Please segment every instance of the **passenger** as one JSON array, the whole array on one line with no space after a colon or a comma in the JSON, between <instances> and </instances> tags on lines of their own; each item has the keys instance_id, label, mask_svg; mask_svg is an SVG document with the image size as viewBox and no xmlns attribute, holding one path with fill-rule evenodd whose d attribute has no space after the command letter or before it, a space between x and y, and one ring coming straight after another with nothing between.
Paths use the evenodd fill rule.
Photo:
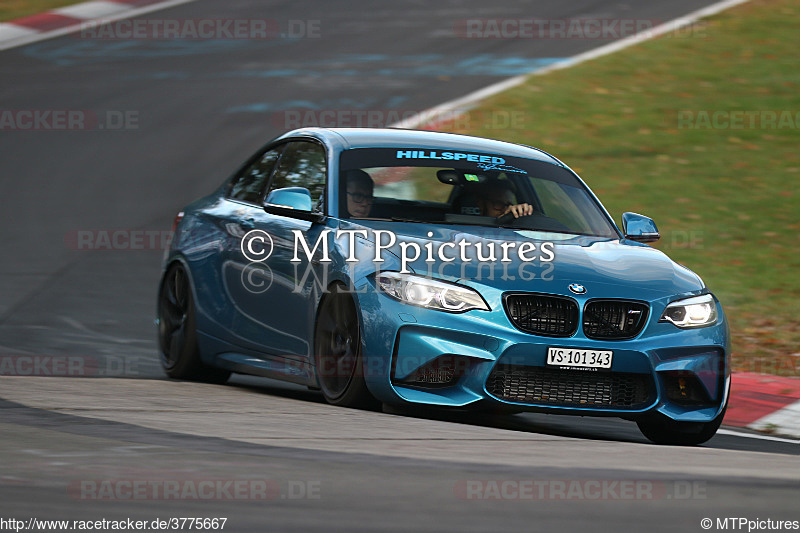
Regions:
<instances>
[{"instance_id":1,"label":"passenger","mask_svg":"<svg viewBox=\"0 0 800 533\"><path fill-rule=\"evenodd\" d=\"M373 200L374 182L368 173L359 169L346 171L347 216L350 217L361 218L369 216L372 206Z\"/></svg>"},{"instance_id":2,"label":"passenger","mask_svg":"<svg viewBox=\"0 0 800 533\"><path fill-rule=\"evenodd\" d=\"M490 179L482 185L478 203L484 216L489 216L498 218L510 212L514 215L514 218L533 214L534 211L533 206L527 203L517 203L514 191L513 186L508 180L494 179Z\"/></svg>"}]
</instances>

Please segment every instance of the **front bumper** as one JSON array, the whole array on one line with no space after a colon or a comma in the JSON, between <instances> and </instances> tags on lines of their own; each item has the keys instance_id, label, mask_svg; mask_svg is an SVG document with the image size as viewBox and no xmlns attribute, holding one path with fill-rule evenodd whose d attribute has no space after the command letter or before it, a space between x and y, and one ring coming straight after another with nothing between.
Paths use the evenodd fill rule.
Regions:
<instances>
[{"instance_id":1,"label":"front bumper","mask_svg":"<svg viewBox=\"0 0 800 533\"><path fill-rule=\"evenodd\" d=\"M708 422L717 417L726 405L730 380L730 352L727 325L720 305L716 324L706 328L682 330L670 324L656 321L669 300L651 302L651 315L642 332L635 339L620 341L588 339L580 329L569 338L544 337L521 332L510 323L502 306L492 306L492 311L472 311L462 314L451 314L406 305L376 291L366 291L358 296L364 328L364 362L367 385L377 398L388 403L422 404L445 407L463 407L479 403L533 411L594 416L613 416L634 419L657 411L677 421ZM611 371L560 370L546 366L547 347L562 347L597 350L614 350Z\"/></svg>"}]
</instances>

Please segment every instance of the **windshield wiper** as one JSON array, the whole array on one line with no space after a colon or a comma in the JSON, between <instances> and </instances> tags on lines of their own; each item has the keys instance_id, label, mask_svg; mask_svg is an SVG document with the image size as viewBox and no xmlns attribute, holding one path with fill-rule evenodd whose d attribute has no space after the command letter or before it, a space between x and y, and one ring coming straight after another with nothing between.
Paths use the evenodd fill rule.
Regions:
<instances>
[{"instance_id":1,"label":"windshield wiper","mask_svg":"<svg viewBox=\"0 0 800 533\"><path fill-rule=\"evenodd\" d=\"M396 222L422 223L436 223L434 222L418 219L412 219L400 217L391 217L391 221Z\"/></svg>"},{"instance_id":2,"label":"windshield wiper","mask_svg":"<svg viewBox=\"0 0 800 533\"><path fill-rule=\"evenodd\" d=\"M401 222L420 223L436 223L436 222L417 219L412 219L400 217L383 218L375 217L359 217L357 218L353 218L348 220L360 221L360 220L383 221Z\"/></svg>"}]
</instances>

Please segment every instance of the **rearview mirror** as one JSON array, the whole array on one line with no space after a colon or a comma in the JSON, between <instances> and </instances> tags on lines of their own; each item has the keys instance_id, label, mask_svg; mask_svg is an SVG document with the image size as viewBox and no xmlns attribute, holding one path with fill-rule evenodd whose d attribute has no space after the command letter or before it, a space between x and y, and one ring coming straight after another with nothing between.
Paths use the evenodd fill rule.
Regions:
<instances>
[{"instance_id":1,"label":"rearview mirror","mask_svg":"<svg viewBox=\"0 0 800 533\"><path fill-rule=\"evenodd\" d=\"M646 243L647 242L654 242L660 240L660 235L655 223L653 220L645 216L631 212L625 212L622 216L622 221L623 231L625 238L633 241Z\"/></svg>"},{"instance_id":2,"label":"rearview mirror","mask_svg":"<svg viewBox=\"0 0 800 533\"><path fill-rule=\"evenodd\" d=\"M452 185L462 185L465 181L462 175L458 172L454 170L446 169L438 170L436 174L438 179L442 183Z\"/></svg>"},{"instance_id":3,"label":"rearview mirror","mask_svg":"<svg viewBox=\"0 0 800 533\"><path fill-rule=\"evenodd\" d=\"M471 182L478 183L482 183L487 179L485 175L466 172L455 169L439 169L436 174L438 179L441 183L457 186L461 186Z\"/></svg>"}]
</instances>

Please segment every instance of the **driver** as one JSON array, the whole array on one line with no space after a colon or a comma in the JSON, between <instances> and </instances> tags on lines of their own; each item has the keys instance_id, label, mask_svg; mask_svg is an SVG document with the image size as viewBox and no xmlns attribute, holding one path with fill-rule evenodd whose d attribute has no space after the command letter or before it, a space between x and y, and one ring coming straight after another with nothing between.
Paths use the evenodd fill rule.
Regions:
<instances>
[{"instance_id":1,"label":"driver","mask_svg":"<svg viewBox=\"0 0 800 533\"><path fill-rule=\"evenodd\" d=\"M495 179L491 179L484 183L478 201L482 215L498 218L508 213L512 213L515 218L533 214L533 206L527 203L517 203L514 191L513 186L508 180Z\"/></svg>"},{"instance_id":2,"label":"driver","mask_svg":"<svg viewBox=\"0 0 800 533\"><path fill-rule=\"evenodd\" d=\"M348 170L346 176L346 191L347 201L346 205L348 217L362 218L369 216L372 207L373 199L374 183L370 175L366 172L360 169Z\"/></svg>"}]
</instances>

